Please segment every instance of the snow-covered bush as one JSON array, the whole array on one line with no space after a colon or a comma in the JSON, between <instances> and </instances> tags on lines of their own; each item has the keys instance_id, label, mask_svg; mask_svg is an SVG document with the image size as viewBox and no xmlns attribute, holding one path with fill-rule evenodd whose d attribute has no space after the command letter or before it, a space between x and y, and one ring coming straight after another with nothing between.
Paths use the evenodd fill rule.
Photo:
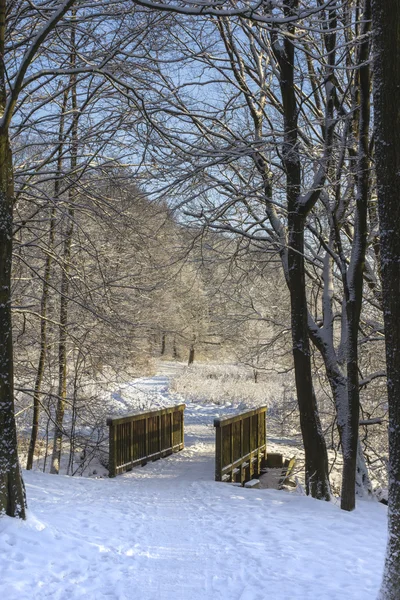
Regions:
<instances>
[{"instance_id":1,"label":"snow-covered bush","mask_svg":"<svg viewBox=\"0 0 400 600\"><path fill-rule=\"evenodd\" d=\"M296 398L292 373L281 374L272 372L265 374L255 382L253 370L242 365L228 364L208 364L195 364L185 368L172 382L171 390L181 396L186 401L200 402L204 404L233 405L239 408L250 408L264 405L268 405L268 417L287 433L288 429L297 428L298 419Z\"/></svg>"}]
</instances>

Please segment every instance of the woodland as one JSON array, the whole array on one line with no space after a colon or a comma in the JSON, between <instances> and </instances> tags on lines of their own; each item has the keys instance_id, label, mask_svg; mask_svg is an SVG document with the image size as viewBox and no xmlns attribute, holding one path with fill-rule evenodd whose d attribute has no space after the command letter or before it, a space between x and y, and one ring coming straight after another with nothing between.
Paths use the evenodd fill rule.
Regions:
<instances>
[{"instance_id":1,"label":"woodland","mask_svg":"<svg viewBox=\"0 0 400 600\"><path fill-rule=\"evenodd\" d=\"M229 363L246 370L254 385L267 385L278 374L286 378L287 388L273 404L286 435L297 432L304 447L303 483L307 495L329 501L337 493L344 511L355 510L356 498L389 498L389 548L381 599L396 599L400 583L400 536L399 337L399 161L398 154L400 118L396 100L400 77L399 36L400 10L395 0L232 0L226 1L76 0L0 0L0 409L0 513L24 519L26 500L20 466L59 474L62 454L67 454L65 473L79 476L87 461L101 453L106 433L103 393L129 379L154 372L156 361L165 358L188 363ZM340 489L333 489L330 474L337 456L342 466Z\"/></svg>"}]
</instances>

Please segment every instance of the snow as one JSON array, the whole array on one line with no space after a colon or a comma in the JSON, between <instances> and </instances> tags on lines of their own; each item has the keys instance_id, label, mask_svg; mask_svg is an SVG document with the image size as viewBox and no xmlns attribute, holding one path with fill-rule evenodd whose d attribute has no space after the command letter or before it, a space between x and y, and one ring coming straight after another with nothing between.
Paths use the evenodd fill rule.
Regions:
<instances>
[{"instance_id":1,"label":"snow","mask_svg":"<svg viewBox=\"0 0 400 600\"><path fill-rule=\"evenodd\" d=\"M180 453L136 469L115 479L56 476L33 471L24 473L29 505L28 519L24 522L6 517L0 520L0 598L6 600L104 600L308 600L367 600L376 598L382 573L386 541L387 507L375 502L360 500L354 513L345 513L334 503L326 503L285 491L243 488L231 484L214 482L214 437L213 418L227 413L225 408L208 406L192 403L185 409L186 448ZM148 380L148 387L160 403L168 401L168 375Z\"/></svg>"}]
</instances>

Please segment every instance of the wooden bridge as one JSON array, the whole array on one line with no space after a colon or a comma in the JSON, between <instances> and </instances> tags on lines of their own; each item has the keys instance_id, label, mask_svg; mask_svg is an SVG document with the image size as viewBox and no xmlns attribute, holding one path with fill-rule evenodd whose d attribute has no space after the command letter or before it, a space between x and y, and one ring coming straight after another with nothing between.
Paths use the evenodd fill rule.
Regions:
<instances>
[{"instance_id":1,"label":"wooden bridge","mask_svg":"<svg viewBox=\"0 0 400 600\"><path fill-rule=\"evenodd\" d=\"M215 437L215 481L245 484L255 479L269 470L270 480L268 487L281 487L287 476L287 471L293 468L295 460L284 462L281 454L268 454L266 436L266 405L258 408L222 418L214 419ZM107 423L109 430L109 476L114 477L135 467L167 456L184 448L184 403L166 408L133 413L124 417L108 418Z\"/></svg>"}]
</instances>

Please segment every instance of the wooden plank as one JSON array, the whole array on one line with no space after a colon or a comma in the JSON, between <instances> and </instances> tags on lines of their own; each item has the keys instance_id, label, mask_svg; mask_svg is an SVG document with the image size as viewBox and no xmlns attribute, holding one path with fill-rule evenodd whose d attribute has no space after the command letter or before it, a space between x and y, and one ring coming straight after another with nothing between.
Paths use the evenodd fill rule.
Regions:
<instances>
[{"instance_id":1,"label":"wooden plank","mask_svg":"<svg viewBox=\"0 0 400 600\"><path fill-rule=\"evenodd\" d=\"M256 414L257 415L253 415L250 417L251 423L251 450L255 450L259 447L258 438L258 415Z\"/></svg>"},{"instance_id":2,"label":"wooden plank","mask_svg":"<svg viewBox=\"0 0 400 600\"><path fill-rule=\"evenodd\" d=\"M242 486L245 482L246 478L246 473L245 464L243 463L241 463L240 470L240 482Z\"/></svg>"},{"instance_id":3,"label":"wooden plank","mask_svg":"<svg viewBox=\"0 0 400 600\"><path fill-rule=\"evenodd\" d=\"M181 436L180 445L180 449L183 449L184 447L184 411L182 410L180 411L181 415Z\"/></svg>"},{"instance_id":4,"label":"wooden plank","mask_svg":"<svg viewBox=\"0 0 400 600\"><path fill-rule=\"evenodd\" d=\"M257 433L257 415L254 415L249 418L249 437L250 443L251 461L251 465L249 471L249 478L251 479L259 474L258 470Z\"/></svg>"},{"instance_id":5,"label":"wooden plank","mask_svg":"<svg viewBox=\"0 0 400 600\"><path fill-rule=\"evenodd\" d=\"M244 433L244 419L240 419L240 455L242 458L244 451L244 439L243 441ZM246 476L244 463L241 463L240 472L240 482L243 486Z\"/></svg>"},{"instance_id":6,"label":"wooden plank","mask_svg":"<svg viewBox=\"0 0 400 600\"><path fill-rule=\"evenodd\" d=\"M232 433L232 450L231 463L237 460L243 455L242 448L242 425L243 421L236 421L231 423Z\"/></svg>"},{"instance_id":7,"label":"wooden plank","mask_svg":"<svg viewBox=\"0 0 400 600\"><path fill-rule=\"evenodd\" d=\"M174 444L173 448L175 448L179 447L180 439L180 415L179 411L174 411L173 415L174 423Z\"/></svg>"},{"instance_id":8,"label":"wooden plank","mask_svg":"<svg viewBox=\"0 0 400 600\"><path fill-rule=\"evenodd\" d=\"M222 451L223 453L222 444L222 433L223 429L219 427L214 431L216 431L215 446L215 481L222 481Z\"/></svg>"},{"instance_id":9,"label":"wooden plank","mask_svg":"<svg viewBox=\"0 0 400 600\"><path fill-rule=\"evenodd\" d=\"M121 428L122 428L122 440L121 446L122 460L125 465L127 463L126 450L127 443L126 428L126 424L124 423Z\"/></svg>"},{"instance_id":10,"label":"wooden plank","mask_svg":"<svg viewBox=\"0 0 400 600\"><path fill-rule=\"evenodd\" d=\"M130 443L130 457L132 462L133 462L135 458L134 454L135 454L134 435L134 425L132 421L130 424L131 445Z\"/></svg>"},{"instance_id":11,"label":"wooden plank","mask_svg":"<svg viewBox=\"0 0 400 600\"><path fill-rule=\"evenodd\" d=\"M144 430L144 437L145 449L144 453L145 457L147 457L149 453L148 436L148 414L146 414L144 421L145 425Z\"/></svg>"},{"instance_id":12,"label":"wooden plank","mask_svg":"<svg viewBox=\"0 0 400 600\"><path fill-rule=\"evenodd\" d=\"M121 451L121 427L118 425L116 428L116 460L117 460L116 464L117 468L122 462Z\"/></svg>"},{"instance_id":13,"label":"wooden plank","mask_svg":"<svg viewBox=\"0 0 400 600\"><path fill-rule=\"evenodd\" d=\"M260 449L258 447L257 452L257 460L254 473L256 476L260 475L261 470L262 458Z\"/></svg>"},{"instance_id":14,"label":"wooden plank","mask_svg":"<svg viewBox=\"0 0 400 600\"><path fill-rule=\"evenodd\" d=\"M265 411L260 413L258 416L258 443L259 447L266 445L266 428L265 424L266 420L266 413Z\"/></svg>"},{"instance_id":15,"label":"wooden plank","mask_svg":"<svg viewBox=\"0 0 400 600\"><path fill-rule=\"evenodd\" d=\"M110 426L109 429L109 477L115 477L117 473L116 472L116 430L115 426Z\"/></svg>"},{"instance_id":16,"label":"wooden plank","mask_svg":"<svg viewBox=\"0 0 400 600\"><path fill-rule=\"evenodd\" d=\"M159 451L158 446L158 432L157 428L158 420L158 416L149 416L148 419L149 432L148 433L148 455L153 455Z\"/></svg>"},{"instance_id":17,"label":"wooden plank","mask_svg":"<svg viewBox=\"0 0 400 600\"><path fill-rule=\"evenodd\" d=\"M221 463L221 467L222 469L233 462L231 458L232 454L231 442L232 438L230 430L230 425L227 427L221 427L222 445L222 450L221 454L222 458Z\"/></svg>"},{"instance_id":18,"label":"wooden plank","mask_svg":"<svg viewBox=\"0 0 400 600\"><path fill-rule=\"evenodd\" d=\"M144 420L136 421L132 422L134 433L134 451L132 459L134 461L144 456Z\"/></svg>"},{"instance_id":19,"label":"wooden plank","mask_svg":"<svg viewBox=\"0 0 400 600\"><path fill-rule=\"evenodd\" d=\"M228 460L229 460L228 464L232 464L233 462L234 450L234 440L233 427L233 423L229 423L229 427L225 427L225 431L227 436L229 435L229 451ZM234 476L233 470L231 470L231 480L233 480L233 474ZM223 463L223 467L225 466Z\"/></svg>"},{"instance_id":20,"label":"wooden plank","mask_svg":"<svg viewBox=\"0 0 400 600\"><path fill-rule=\"evenodd\" d=\"M247 417L242 420L242 437L243 435L242 444L242 454L247 454L253 449L251 446L251 417Z\"/></svg>"}]
</instances>

